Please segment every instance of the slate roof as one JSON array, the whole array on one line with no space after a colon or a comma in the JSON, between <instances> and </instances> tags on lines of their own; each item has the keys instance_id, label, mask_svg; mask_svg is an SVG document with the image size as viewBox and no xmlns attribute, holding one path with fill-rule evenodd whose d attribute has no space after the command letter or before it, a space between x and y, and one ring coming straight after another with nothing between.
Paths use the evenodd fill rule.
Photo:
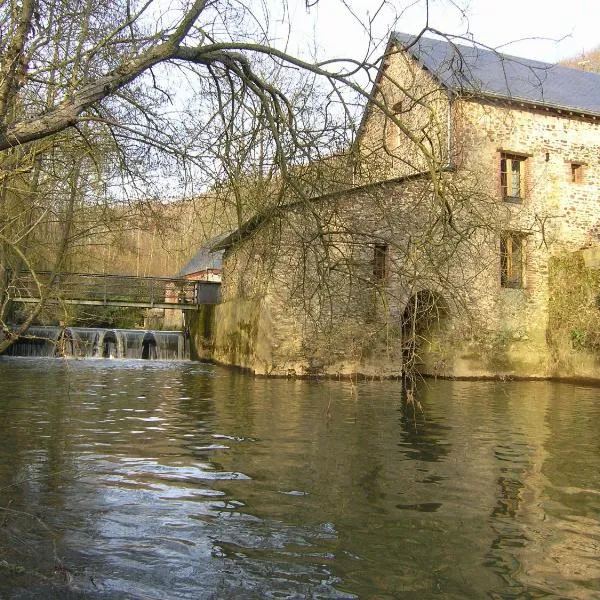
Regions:
<instances>
[{"instance_id":1,"label":"slate roof","mask_svg":"<svg viewBox=\"0 0 600 600\"><path fill-rule=\"evenodd\" d=\"M177 277L181 277L210 269L222 269L222 260L224 251L220 250L212 251L213 247L226 237L222 235L207 241L206 245L202 246L186 264L178 272Z\"/></svg>"},{"instance_id":2,"label":"slate roof","mask_svg":"<svg viewBox=\"0 0 600 600\"><path fill-rule=\"evenodd\" d=\"M422 66L433 74L443 86L452 91L508 99L547 106L553 108L600 116L600 74L578 70L548 63L502 54L495 51L421 36L415 43L415 36L394 32L391 39L407 50Z\"/></svg>"}]
</instances>

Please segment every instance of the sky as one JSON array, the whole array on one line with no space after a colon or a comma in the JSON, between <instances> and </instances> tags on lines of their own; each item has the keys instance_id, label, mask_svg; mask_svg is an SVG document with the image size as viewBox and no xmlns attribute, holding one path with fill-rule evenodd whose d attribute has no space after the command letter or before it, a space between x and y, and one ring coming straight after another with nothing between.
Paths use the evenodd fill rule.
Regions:
<instances>
[{"instance_id":1,"label":"sky","mask_svg":"<svg viewBox=\"0 0 600 600\"><path fill-rule=\"evenodd\" d=\"M450 35L462 36L507 54L553 63L565 58L577 57L600 46L600 0L562 0L561 4L554 5L552 0L429 0L430 14L430 26ZM242 5L249 8L243 23L228 23L229 29L235 33L237 27L266 31L269 39L275 38L275 45L291 54L312 62L314 54L318 58L354 58L362 61L369 49L369 36L361 25L368 21L368 16L373 17L371 38L381 42L376 50L371 47L370 59L380 58L389 37L390 27L400 32L415 34L421 31L425 23L424 0L307 0L314 5L307 11L306 0L238 0ZM189 100L197 92L180 84L178 98ZM369 89L371 84L359 75L355 80ZM355 11L356 19L349 16L348 7ZM176 6L180 0L162 0ZM358 111L362 111L362 103L353 106ZM174 182L173 189L179 188Z\"/></svg>"},{"instance_id":2,"label":"sky","mask_svg":"<svg viewBox=\"0 0 600 600\"><path fill-rule=\"evenodd\" d=\"M575 57L600 46L600 0L563 0L559 3L553 0L430 0L430 25L449 34L470 36L479 43L495 48L504 53L554 63L564 58ZM341 0L320 0L308 13L300 1L291 8L293 26L298 35L295 43L301 51L313 31L327 55L345 56L354 55L366 47L366 34L350 17L342 17ZM402 12L396 26L397 30L406 33L418 33L425 22L422 0L395 0L382 9L374 22L375 37L387 38L387 29L395 14ZM352 6L364 21L365 15L374 13L381 0L349 0ZM465 18L457 8L464 10Z\"/></svg>"}]
</instances>

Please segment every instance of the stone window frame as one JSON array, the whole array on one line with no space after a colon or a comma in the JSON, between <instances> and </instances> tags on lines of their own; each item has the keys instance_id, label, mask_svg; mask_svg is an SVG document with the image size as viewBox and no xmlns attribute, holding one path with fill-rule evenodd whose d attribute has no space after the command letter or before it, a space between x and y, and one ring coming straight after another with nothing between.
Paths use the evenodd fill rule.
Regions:
<instances>
[{"instance_id":1,"label":"stone window frame","mask_svg":"<svg viewBox=\"0 0 600 600\"><path fill-rule=\"evenodd\" d=\"M585 171L586 163L579 161L569 161L569 175L570 183L576 184L580 184L584 183Z\"/></svg>"},{"instance_id":2,"label":"stone window frame","mask_svg":"<svg viewBox=\"0 0 600 600\"><path fill-rule=\"evenodd\" d=\"M398 150L402 142L402 137L400 128L393 120L390 115L396 117L403 112L403 105L402 101L398 101L387 108L390 114L385 116L385 124L386 130L384 134L385 142L385 146L388 153L392 153Z\"/></svg>"},{"instance_id":3,"label":"stone window frame","mask_svg":"<svg viewBox=\"0 0 600 600\"><path fill-rule=\"evenodd\" d=\"M381 242L373 244L373 250L372 269L373 281L378 282L384 282L388 279L389 273L389 244Z\"/></svg>"},{"instance_id":4,"label":"stone window frame","mask_svg":"<svg viewBox=\"0 0 600 600\"><path fill-rule=\"evenodd\" d=\"M527 159L530 157L525 154L502 150L500 150L500 162L499 169L501 197L504 202L518 204L522 203L526 196ZM515 177L518 177L516 194L510 192L515 192Z\"/></svg>"},{"instance_id":5,"label":"stone window frame","mask_svg":"<svg viewBox=\"0 0 600 600\"><path fill-rule=\"evenodd\" d=\"M523 289L525 282L525 250L526 234L518 231L504 231L500 237L500 285L502 288Z\"/></svg>"}]
</instances>

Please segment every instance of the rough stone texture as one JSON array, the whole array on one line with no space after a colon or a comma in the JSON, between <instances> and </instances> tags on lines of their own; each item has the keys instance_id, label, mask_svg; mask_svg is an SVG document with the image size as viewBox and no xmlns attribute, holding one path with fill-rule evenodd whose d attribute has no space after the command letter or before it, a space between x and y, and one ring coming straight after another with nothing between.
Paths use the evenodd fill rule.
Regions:
<instances>
[{"instance_id":1,"label":"rough stone texture","mask_svg":"<svg viewBox=\"0 0 600 600\"><path fill-rule=\"evenodd\" d=\"M600 189L600 125L595 122L538 110L527 110L523 107L491 105L472 100L459 102L455 107L455 148L458 172L470 172L476 177L482 190L497 202L501 202L499 184L500 150L527 156L525 197L521 205L507 205L511 217L504 228L527 233L523 290L504 289L499 286L499 260L487 275L487 293L480 295L477 301L483 318L491 331L501 332L506 340L502 354L504 365L495 361L490 364L492 374L532 376L557 375L547 343L549 289L548 268L550 258L594 243L600 215L597 200ZM583 183L571 182L571 162L584 165ZM468 365L463 374L472 374Z\"/></svg>"},{"instance_id":2,"label":"rough stone texture","mask_svg":"<svg viewBox=\"0 0 600 600\"><path fill-rule=\"evenodd\" d=\"M358 136L359 160L359 178L355 183L369 183L373 181L438 169L449 162L450 141L448 128L451 120L449 95L439 87L431 75L425 71L404 52L396 51L386 58L377 81L373 102L366 109Z\"/></svg>"},{"instance_id":3,"label":"rough stone texture","mask_svg":"<svg viewBox=\"0 0 600 600\"><path fill-rule=\"evenodd\" d=\"M399 375L402 369L402 316L411 298L427 289L440 303L444 317L425 332L417 354L422 371L448 376L543 377L561 375L549 333L550 259L595 244L600 234L600 128L594 120L508 103L483 101L475 97L450 98L436 87L434 79L401 54L393 55L383 70L376 98L392 109L393 118L371 105L361 127L355 185L387 180L297 205L284 216L267 220L259 231L227 252L224 258L223 304L216 308L214 359L268 374L332 374ZM500 287L500 234L509 231L524 234L524 284L520 290ZM525 195L520 204L504 202L501 197L500 162L501 152L525 156ZM389 274L383 282L373 279L373 247L380 242L389 245ZM589 375L593 369L570 362L568 376ZM583 165L583 181L573 183L571 163ZM396 179L424 171L429 175ZM570 350L561 348L562 365ZM438 172L450 162L453 172ZM401 120L401 131L397 132L394 118Z\"/></svg>"},{"instance_id":4,"label":"rough stone texture","mask_svg":"<svg viewBox=\"0 0 600 600\"><path fill-rule=\"evenodd\" d=\"M457 215L454 224L456 231L449 229L445 204L439 202L432 192L433 187L444 188L452 179L452 175L442 173L438 182L425 177L389 182L323 198L287 211L284 218L279 216L263 226L254 236L227 253L224 258L223 303L217 309L214 357L218 360L250 368L256 372L286 375L354 374L395 376L400 374L402 366L401 316L410 297L424 288L442 297L448 308L468 305L465 281L473 278L473 273L464 267L480 249L461 234L470 221ZM383 242L389 246L388 275L383 281L374 277L374 244ZM429 330L427 337L428 359L443 367L443 346ZM439 237L447 240L442 246L429 242ZM260 351L254 347L258 341L263 345ZM327 234L323 233L323 223L327 223Z\"/></svg>"}]
</instances>

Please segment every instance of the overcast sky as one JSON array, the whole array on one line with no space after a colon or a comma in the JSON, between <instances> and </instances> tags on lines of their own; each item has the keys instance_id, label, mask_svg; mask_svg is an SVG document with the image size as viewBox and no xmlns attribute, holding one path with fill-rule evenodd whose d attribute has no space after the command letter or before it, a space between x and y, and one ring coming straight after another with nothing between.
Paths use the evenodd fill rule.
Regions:
<instances>
[{"instance_id":1,"label":"overcast sky","mask_svg":"<svg viewBox=\"0 0 600 600\"><path fill-rule=\"evenodd\" d=\"M549 62L556 62L563 58L575 56L600 46L600 0L563 0L559 3L555 0L454 0L455 4L465 9L467 19L462 18L460 12L452 6L453 0L430 0L430 24L438 29L451 34L462 35L468 33L477 41L506 53ZM307 14L302 2L294 4L292 20L295 31L304 31L307 35L294 42L299 45L305 44L313 30L321 46L329 56L336 53L340 56L356 55L365 44L366 34L349 18L341 18L340 0L321 0ZM407 5L395 29L407 33L418 33L424 24L424 3L411 0L394 0L397 12ZM368 11L371 15L381 0L350 0L351 5L363 19ZM375 23L375 34L385 37L385 29L392 19L392 11L383 9Z\"/></svg>"}]
</instances>

